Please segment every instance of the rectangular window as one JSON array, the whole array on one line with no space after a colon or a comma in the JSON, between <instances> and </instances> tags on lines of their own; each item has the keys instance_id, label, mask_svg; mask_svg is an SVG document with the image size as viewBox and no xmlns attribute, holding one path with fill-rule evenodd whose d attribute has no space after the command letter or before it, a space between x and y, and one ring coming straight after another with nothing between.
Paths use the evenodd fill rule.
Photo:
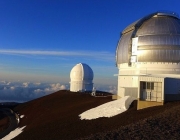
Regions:
<instances>
[{"instance_id":1,"label":"rectangular window","mask_svg":"<svg viewBox=\"0 0 180 140\"><path fill-rule=\"evenodd\" d=\"M151 90L154 90L154 82L151 82Z\"/></svg>"},{"instance_id":2,"label":"rectangular window","mask_svg":"<svg viewBox=\"0 0 180 140\"><path fill-rule=\"evenodd\" d=\"M147 89L150 89L150 82L147 82Z\"/></svg>"},{"instance_id":3,"label":"rectangular window","mask_svg":"<svg viewBox=\"0 0 180 140\"><path fill-rule=\"evenodd\" d=\"M143 85L143 89L146 89L146 82L142 82Z\"/></svg>"},{"instance_id":4,"label":"rectangular window","mask_svg":"<svg viewBox=\"0 0 180 140\"><path fill-rule=\"evenodd\" d=\"M145 89L154 90L154 82L142 82L143 89Z\"/></svg>"}]
</instances>

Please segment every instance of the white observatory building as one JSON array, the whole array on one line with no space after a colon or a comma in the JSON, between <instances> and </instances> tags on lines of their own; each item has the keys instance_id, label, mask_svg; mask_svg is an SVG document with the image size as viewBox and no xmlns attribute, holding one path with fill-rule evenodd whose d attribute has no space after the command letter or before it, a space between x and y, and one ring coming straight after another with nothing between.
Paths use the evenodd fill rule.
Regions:
<instances>
[{"instance_id":1,"label":"white observatory building","mask_svg":"<svg viewBox=\"0 0 180 140\"><path fill-rule=\"evenodd\" d=\"M72 69L70 73L70 91L75 92L88 91L92 91L93 87L93 81L92 83L94 75L92 70L87 64L83 63L78 63L80 64L76 64Z\"/></svg>"},{"instance_id":2,"label":"white observatory building","mask_svg":"<svg viewBox=\"0 0 180 140\"><path fill-rule=\"evenodd\" d=\"M138 102L138 109L144 108L150 106L163 105L165 101L180 100L180 21L179 17L176 13L166 12L157 12L146 16L136 21L128 26L121 32L121 36L117 46L116 53L116 65L119 69L118 80L118 90L117 97L123 97L129 95L137 98Z\"/></svg>"}]
</instances>

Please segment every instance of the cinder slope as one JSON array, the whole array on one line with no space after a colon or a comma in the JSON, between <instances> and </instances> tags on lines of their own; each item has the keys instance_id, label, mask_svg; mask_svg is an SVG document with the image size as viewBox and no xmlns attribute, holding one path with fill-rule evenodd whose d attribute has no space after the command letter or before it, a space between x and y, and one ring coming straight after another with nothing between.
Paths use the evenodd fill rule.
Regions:
<instances>
[{"instance_id":1,"label":"cinder slope","mask_svg":"<svg viewBox=\"0 0 180 140\"><path fill-rule=\"evenodd\" d=\"M26 116L21 120L20 127L21 127L26 125L27 126L22 134L20 135L16 138L14 139L34 139L32 140L39 139L71 139L77 137L85 136L89 134L88 130L85 129L89 126L88 125L87 123L80 120L78 115L83 112L89 109L97 106L109 101L111 101L111 97L107 97L97 98L91 96L87 94L68 92L70 91L59 91L57 92L52 94L32 101L22 104L18 106L14 109L18 114L22 114ZM89 127L93 130L93 125Z\"/></svg>"},{"instance_id":2,"label":"cinder slope","mask_svg":"<svg viewBox=\"0 0 180 140\"><path fill-rule=\"evenodd\" d=\"M0 111L0 133L4 130L8 128L9 124L9 118L4 114Z\"/></svg>"},{"instance_id":3,"label":"cinder slope","mask_svg":"<svg viewBox=\"0 0 180 140\"><path fill-rule=\"evenodd\" d=\"M89 136L85 138L80 139L82 140L97 140L106 139L110 140L113 139L120 140L131 139L136 140L147 139L147 140L151 139L166 140L164 139L170 140L171 139L175 140L179 139L180 135L180 101L179 103L175 102L177 103L170 103L172 106L172 108L167 109L164 111L156 115L152 116L149 117L143 120L136 122L133 124L122 126L117 129L106 132L102 132L95 134Z\"/></svg>"},{"instance_id":4,"label":"cinder slope","mask_svg":"<svg viewBox=\"0 0 180 140\"><path fill-rule=\"evenodd\" d=\"M116 130L120 128L137 122L152 117L152 118L161 113L165 112L173 107L180 107L180 102L172 103L168 103L164 106L155 107L137 111L136 108L136 101L133 102L129 110L119 115L115 116L111 118L100 118L93 120L80 120L78 115L87 110L107 102L111 101L111 97L102 97L98 98L85 94L69 92L70 91L59 91L52 94L17 106L14 110L20 114L26 116L21 120L20 127L27 125L24 132L15 138L15 140L41 140L39 139L48 140L52 139L55 140L81 139L80 138L92 136L93 134L108 131ZM99 135L101 138L107 135Z\"/></svg>"}]
</instances>

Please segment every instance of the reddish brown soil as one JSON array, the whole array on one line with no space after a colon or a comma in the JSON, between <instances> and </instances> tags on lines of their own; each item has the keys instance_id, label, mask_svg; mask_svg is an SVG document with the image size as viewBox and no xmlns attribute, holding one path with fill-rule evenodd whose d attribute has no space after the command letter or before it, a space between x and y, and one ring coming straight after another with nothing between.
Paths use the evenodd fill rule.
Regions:
<instances>
[{"instance_id":1,"label":"reddish brown soil","mask_svg":"<svg viewBox=\"0 0 180 140\"><path fill-rule=\"evenodd\" d=\"M9 120L7 116L4 114L3 115L1 111L0 114L0 132L6 129L7 127L8 129L9 124Z\"/></svg>"},{"instance_id":2,"label":"reddish brown soil","mask_svg":"<svg viewBox=\"0 0 180 140\"><path fill-rule=\"evenodd\" d=\"M156 133L156 132L161 134L157 138L170 138L170 131L173 132L174 136L173 138L180 135L180 131L177 126L180 126L180 102L167 103L163 106L154 107L141 110L137 111L136 108L137 103L134 101L128 111L116 116L109 118L101 118L93 120L80 120L78 115L87 110L107 102L111 101L111 97L102 97L98 98L85 94L78 93L74 93L67 91L60 91L49 95L17 106L14 110L20 114L26 116L21 120L20 127L27 125L24 132L15 138L15 140L37 140L44 139L51 140L49 139L58 140L68 140L84 138L89 139L131 139L138 138L136 139L147 138L156 138ZM166 135L167 132L169 135ZM163 133L160 132L163 131Z\"/></svg>"},{"instance_id":3,"label":"reddish brown soil","mask_svg":"<svg viewBox=\"0 0 180 140\"><path fill-rule=\"evenodd\" d=\"M136 123L124 126L122 126L117 129L106 132L102 132L95 134L89 136L85 138L80 139L83 140L99 140L103 139L110 140L122 140L129 139L138 140L143 139L150 140L148 139L155 140L169 140L171 139L176 140L180 139L180 102L178 103L169 103L167 106L171 104L172 108L168 108L164 111L154 116L155 115L146 118L146 119L136 122Z\"/></svg>"}]
</instances>

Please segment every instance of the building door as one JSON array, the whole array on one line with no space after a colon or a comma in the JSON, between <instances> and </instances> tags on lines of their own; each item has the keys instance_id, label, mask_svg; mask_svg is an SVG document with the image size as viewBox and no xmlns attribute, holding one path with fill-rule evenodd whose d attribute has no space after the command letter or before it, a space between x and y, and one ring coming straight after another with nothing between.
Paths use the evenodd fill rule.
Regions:
<instances>
[{"instance_id":1,"label":"building door","mask_svg":"<svg viewBox=\"0 0 180 140\"><path fill-rule=\"evenodd\" d=\"M162 87L162 83L160 82L154 82L140 81L140 98L141 100L152 101L159 101L161 100L162 90L161 91Z\"/></svg>"},{"instance_id":2,"label":"building door","mask_svg":"<svg viewBox=\"0 0 180 140\"><path fill-rule=\"evenodd\" d=\"M145 86L144 90L146 95L146 100L149 101L154 101L154 92L153 94L154 86L154 82L145 82Z\"/></svg>"}]
</instances>

